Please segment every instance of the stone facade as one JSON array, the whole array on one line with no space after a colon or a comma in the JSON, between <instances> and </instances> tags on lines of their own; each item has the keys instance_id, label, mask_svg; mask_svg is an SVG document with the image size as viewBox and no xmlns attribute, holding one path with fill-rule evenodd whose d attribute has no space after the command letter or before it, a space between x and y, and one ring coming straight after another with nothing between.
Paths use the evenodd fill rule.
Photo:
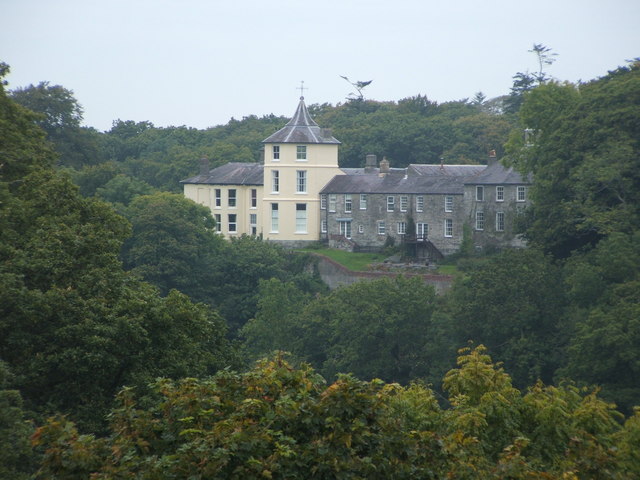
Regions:
<instances>
[{"instance_id":1,"label":"stone facade","mask_svg":"<svg viewBox=\"0 0 640 480\"><path fill-rule=\"evenodd\" d=\"M532 182L497 162L494 153L486 165L431 165L413 164L406 168L392 168L384 157L378 166L376 155L367 155L365 168L338 168L338 142L329 130L321 128L311 119L302 98L294 115L286 126L263 141L265 148L264 163L230 163L212 170L203 162L198 176L183 180L185 196L210 207L218 223L218 231L227 237L245 234L257 235L289 247L298 247L321 240L333 247L354 250L379 250L390 244L410 244L417 256L435 260L460 250L466 231L476 249L524 246L524 242L514 231L514 219L528 204L528 187Z\"/></svg>"}]
</instances>

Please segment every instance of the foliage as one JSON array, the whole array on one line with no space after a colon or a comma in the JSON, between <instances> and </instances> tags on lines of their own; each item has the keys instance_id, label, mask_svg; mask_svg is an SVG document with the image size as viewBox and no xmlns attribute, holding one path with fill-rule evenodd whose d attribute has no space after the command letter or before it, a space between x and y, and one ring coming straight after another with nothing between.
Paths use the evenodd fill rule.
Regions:
<instances>
[{"instance_id":1,"label":"foliage","mask_svg":"<svg viewBox=\"0 0 640 480\"><path fill-rule=\"evenodd\" d=\"M348 252L343 250L326 248L313 248L315 249L305 250L310 253L325 256L347 268L352 271L365 271L370 269L372 263L384 261L384 255L377 253L360 253Z\"/></svg>"},{"instance_id":2,"label":"foliage","mask_svg":"<svg viewBox=\"0 0 640 480\"><path fill-rule=\"evenodd\" d=\"M539 378L546 382L550 382L556 369L560 366L562 360L559 356L567 339L561 334L563 315L566 303L560 270L551 263L550 259L538 251L530 250L508 250L494 256L467 262L465 275L456 279L447 299L446 311L456 344L463 344L470 340L486 345L496 358L508 365L517 385L522 386L534 382Z\"/></svg>"},{"instance_id":3,"label":"foliage","mask_svg":"<svg viewBox=\"0 0 640 480\"><path fill-rule=\"evenodd\" d=\"M43 416L58 411L99 432L114 394L124 384L143 386L157 376L177 377L208 374L229 363L230 349L225 340L225 322L206 308L193 304L182 294L174 292L161 299L154 288L133 278L123 270L119 258L121 243L130 232L128 223L104 203L82 197L68 178L47 166L53 155L44 144L44 136L36 130L32 115L9 100L0 87L0 124L7 135L0 136L8 156L2 167L0 185L0 357L14 373L8 388L19 390L27 409Z\"/></svg>"},{"instance_id":4,"label":"foliage","mask_svg":"<svg viewBox=\"0 0 640 480\"><path fill-rule=\"evenodd\" d=\"M79 434L72 423L60 418L50 419L33 437L34 446L44 455L37 478L110 478L195 478L226 479L291 478L326 479L332 478L411 479L599 478L604 479L632 478L638 470L637 458L638 412L621 427L618 414L595 395L570 387L546 387L539 382L524 395L511 386L510 378L480 348L462 351L456 368L444 377L452 408L441 410L431 390L416 384L406 387L379 381L363 382L345 374L328 386L308 365L293 367L279 355L242 374L224 371L209 380L184 379L180 381L159 380L153 384L151 396L142 397L130 389L121 390L110 418L110 435L101 438Z\"/></svg>"},{"instance_id":5,"label":"foliage","mask_svg":"<svg viewBox=\"0 0 640 480\"><path fill-rule=\"evenodd\" d=\"M255 356L263 355L275 350L286 350L316 366L328 378L340 372L350 372L362 378L375 378L406 383L422 376L435 377L442 373L442 364L448 361L446 342L440 338L442 328L432 319L436 299L433 288L424 284L420 278L394 278L360 282L334 290L327 295L311 297L303 295L290 285L280 285L276 283L263 284L256 316L242 330L248 350Z\"/></svg>"}]
</instances>

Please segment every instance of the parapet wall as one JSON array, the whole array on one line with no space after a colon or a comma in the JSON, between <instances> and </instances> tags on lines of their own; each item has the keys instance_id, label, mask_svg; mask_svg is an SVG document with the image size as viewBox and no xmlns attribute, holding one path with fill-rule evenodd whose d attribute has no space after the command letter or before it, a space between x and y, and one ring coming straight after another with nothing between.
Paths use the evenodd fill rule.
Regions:
<instances>
[{"instance_id":1,"label":"parapet wall","mask_svg":"<svg viewBox=\"0 0 640 480\"><path fill-rule=\"evenodd\" d=\"M331 290L343 285L349 285L359 281L368 280L373 280L386 277L395 277L399 275L412 276L417 276L423 279L426 284L434 286L437 294L442 294L450 288L454 277L448 275L426 274L414 273L380 272L375 271L369 272L355 272L348 269L329 258L322 255L313 255L318 258L318 271L323 281L328 285Z\"/></svg>"}]
</instances>

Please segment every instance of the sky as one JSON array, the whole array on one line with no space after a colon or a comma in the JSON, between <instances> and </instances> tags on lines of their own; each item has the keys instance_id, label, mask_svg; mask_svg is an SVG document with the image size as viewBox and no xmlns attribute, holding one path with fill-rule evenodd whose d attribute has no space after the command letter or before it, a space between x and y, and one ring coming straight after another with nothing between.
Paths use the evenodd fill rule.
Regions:
<instances>
[{"instance_id":1,"label":"sky","mask_svg":"<svg viewBox=\"0 0 640 480\"><path fill-rule=\"evenodd\" d=\"M558 55L546 73L561 81L580 82L600 77L640 55L640 0L539 0L533 3L515 0L325 0L317 1L291 0L0 0L0 60L10 65L9 90L44 81L70 89L84 110L84 124L106 132L115 120L151 121L156 127L185 126L203 129L252 115L292 115L297 105L302 80L306 104L344 102L353 89L341 76L354 81L374 81L362 91L366 99L394 101L421 94L438 103L470 98L481 91L489 98L508 94L515 72L537 71L536 55L528 52L534 44L544 44Z\"/></svg>"}]
</instances>

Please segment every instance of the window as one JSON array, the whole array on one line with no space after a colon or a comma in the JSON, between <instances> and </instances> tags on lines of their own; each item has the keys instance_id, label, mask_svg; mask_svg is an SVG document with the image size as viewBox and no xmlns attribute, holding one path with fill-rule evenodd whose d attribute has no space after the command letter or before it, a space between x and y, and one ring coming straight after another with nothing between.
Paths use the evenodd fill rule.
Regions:
<instances>
[{"instance_id":1,"label":"window","mask_svg":"<svg viewBox=\"0 0 640 480\"><path fill-rule=\"evenodd\" d=\"M378 235L385 235L386 226L384 221L378 221L377 228L378 226Z\"/></svg>"},{"instance_id":2,"label":"window","mask_svg":"<svg viewBox=\"0 0 640 480\"><path fill-rule=\"evenodd\" d=\"M257 233L257 214L250 214L249 216L249 220L251 235L256 235Z\"/></svg>"},{"instance_id":3,"label":"window","mask_svg":"<svg viewBox=\"0 0 640 480\"><path fill-rule=\"evenodd\" d=\"M427 238L428 234L428 224L426 223L416 223L416 235L418 240L423 240Z\"/></svg>"},{"instance_id":4,"label":"window","mask_svg":"<svg viewBox=\"0 0 640 480\"><path fill-rule=\"evenodd\" d=\"M348 239L351 239L351 221L339 221L340 232L340 236L341 235Z\"/></svg>"},{"instance_id":5,"label":"window","mask_svg":"<svg viewBox=\"0 0 640 480\"><path fill-rule=\"evenodd\" d=\"M402 212L406 212L408 207L408 197L406 196L400 196L400 211Z\"/></svg>"},{"instance_id":6,"label":"window","mask_svg":"<svg viewBox=\"0 0 640 480\"><path fill-rule=\"evenodd\" d=\"M401 235L407 234L406 233L406 222L398 222L397 225L397 233Z\"/></svg>"},{"instance_id":7,"label":"window","mask_svg":"<svg viewBox=\"0 0 640 480\"><path fill-rule=\"evenodd\" d=\"M525 202L526 200L526 187L522 186L518 186L517 189L517 198L516 196L517 202Z\"/></svg>"},{"instance_id":8,"label":"window","mask_svg":"<svg viewBox=\"0 0 640 480\"><path fill-rule=\"evenodd\" d=\"M453 196L445 196L445 212L452 212L453 210Z\"/></svg>"},{"instance_id":9,"label":"window","mask_svg":"<svg viewBox=\"0 0 640 480\"><path fill-rule=\"evenodd\" d=\"M305 146L297 146L296 159L299 160L307 160L307 147Z\"/></svg>"},{"instance_id":10,"label":"window","mask_svg":"<svg viewBox=\"0 0 640 480\"><path fill-rule=\"evenodd\" d=\"M251 189L251 208L257 208L257 189Z\"/></svg>"},{"instance_id":11,"label":"window","mask_svg":"<svg viewBox=\"0 0 640 480\"><path fill-rule=\"evenodd\" d=\"M504 212L497 212L496 215L496 231L500 232L504 231L505 225L505 217Z\"/></svg>"},{"instance_id":12,"label":"window","mask_svg":"<svg viewBox=\"0 0 640 480\"><path fill-rule=\"evenodd\" d=\"M272 203L271 206L271 232L274 233L278 233L279 225L279 215L278 204L276 203Z\"/></svg>"},{"instance_id":13,"label":"window","mask_svg":"<svg viewBox=\"0 0 640 480\"><path fill-rule=\"evenodd\" d=\"M504 201L504 186L496 186L496 200L497 202L501 202Z\"/></svg>"},{"instance_id":14,"label":"window","mask_svg":"<svg viewBox=\"0 0 640 480\"><path fill-rule=\"evenodd\" d=\"M444 236L447 237L452 237L453 235L453 220L451 219L445 219L444 224Z\"/></svg>"},{"instance_id":15,"label":"window","mask_svg":"<svg viewBox=\"0 0 640 480\"><path fill-rule=\"evenodd\" d=\"M219 233L223 232L222 231L222 225L221 218L221 214L215 214L214 216L216 224L216 231Z\"/></svg>"},{"instance_id":16,"label":"window","mask_svg":"<svg viewBox=\"0 0 640 480\"><path fill-rule=\"evenodd\" d=\"M484 228L484 212L476 212L476 230L483 230Z\"/></svg>"},{"instance_id":17,"label":"window","mask_svg":"<svg viewBox=\"0 0 640 480\"><path fill-rule=\"evenodd\" d=\"M344 197L344 209L345 213L350 213L352 210L352 195L350 194L345 194Z\"/></svg>"},{"instance_id":18,"label":"window","mask_svg":"<svg viewBox=\"0 0 640 480\"><path fill-rule=\"evenodd\" d=\"M296 228L295 233L307 233L307 219L306 204L296 204Z\"/></svg>"},{"instance_id":19,"label":"window","mask_svg":"<svg viewBox=\"0 0 640 480\"><path fill-rule=\"evenodd\" d=\"M359 234L363 234L364 232L364 225L360 224L358 226L358 232Z\"/></svg>"},{"instance_id":20,"label":"window","mask_svg":"<svg viewBox=\"0 0 640 480\"><path fill-rule=\"evenodd\" d=\"M367 208L367 203L368 197L367 199L367 194L360 194L359 209L362 210L366 210Z\"/></svg>"},{"instance_id":21,"label":"window","mask_svg":"<svg viewBox=\"0 0 640 480\"><path fill-rule=\"evenodd\" d=\"M236 207L236 189L229 189L228 192L228 205L231 209Z\"/></svg>"},{"instance_id":22,"label":"window","mask_svg":"<svg viewBox=\"0 0 640 480\"><path fill-rule=\"evenodd\" d=\"M327 206L327 198L326 194L322 194L320 198L320 206L321 210L326 210Z\"/></svg>"},{"instance_id":23,"label":"window","mask_svg":"<svg viewBox=\"0 0 640 480\"><path fill-rule=\"evenodd\" d=\"M327 220L321 220L321 233L327 233Z\"/></svg>"},{"instance_id":24,"label":"window","mask_svg":"<svg viewBox=\"0 0 640 480\"><path fill-rule=\"evenodd\" d=\"M306 193L306 188L307 183L306 182L306 173L308 173L304 170L297 170L297 172L296 193Z\"/></svg>"},{"instance_id":25,"label":"window","mask_svg":"<svg viewBox=\"0 0 640 480\"><path fill-rule=\"evenodd\" d=\"M484 201L484 187L482 186L476 186L476 201Z\"/></svg>"},{"instance_id":26,"label":"window","mask_svg":"<svg viewBox=\"0 0 640 480\"><path fill-rule=\"evenodd\" d=\"M276 145L275 144L272 148L273 158L272 156L273 160L277 160L276 161L280 159L280 146Z\"/></svg>"},{"instance_id":27,"label":"window","mask_svg":"<svg viewBox=\"0 0 640 480\"><path fill-rule=\"evenodd\" d=\"M279 171L277 170L272 170L272 193L278 193L279 191Z\"/></svg>"},{"instance_id":28,"label":"window","mask_svg":"<svg viewBox=\"0 0 640 480\"><path fill-rule=\"evenodd\" d=\"M228 217L228 231L229 233L233 233L237 232L237 215L235 214L229 214Z\"/></svg>"},{"instance_id":29,"label":"window","mask_svg":"<svg viewBox=\"0 0 640 480\"><path fill-rule=\"evenodd\" d=\"M222 200L221 199L221 189L215 189L215 207L220 208Z\"/></svg>"},{"instance_id":30,"label":"window","mask_svg":"<svg viewBox=\"0 0 640 480\"><path fill-rule=\"evenodd\" d=\"M424 196L417 196L416 199L416 212L423 212L424 208Z\"/></svg>"},{"instance_id":31,"label":"window","mask_svg":"<svg viewBox=\"0 0 640 480\"><path fill-rule=\"evenodd\" d=\"M393 196L387 196L387 210L388 212L392 212L394 211L395 203L395 197Z\"/></svg>"},{"instance_id":32,"label":"window","mask_svg":"<svg viewBox=\"0 0 640 480\"><path fill-rule=\"evenodd\" d=\"M335 212L336 210L337 197L336 194L330 194L328 198L329 202L329 212Z\"/></svg>"}]
</instances>

